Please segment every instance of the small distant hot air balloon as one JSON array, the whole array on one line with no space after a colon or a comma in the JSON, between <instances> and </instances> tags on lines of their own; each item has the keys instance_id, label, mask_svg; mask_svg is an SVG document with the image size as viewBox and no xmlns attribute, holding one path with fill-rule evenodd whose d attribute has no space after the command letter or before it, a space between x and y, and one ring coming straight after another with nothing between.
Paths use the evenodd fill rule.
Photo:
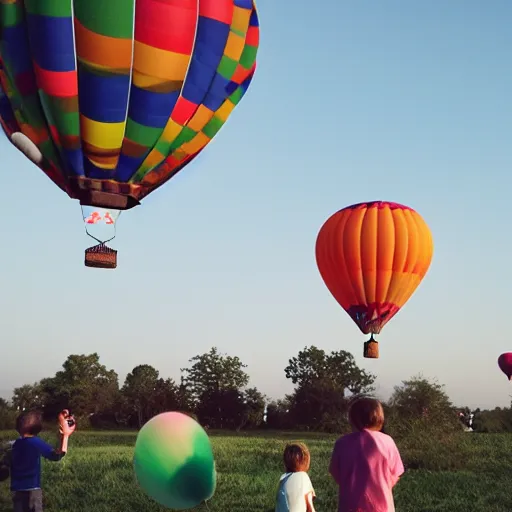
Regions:
<instances>
[{"instance_id":1,"label":"small distant hot air balloon","mask_svg":"<svg viewBox=\"0 0 512 512\"><path fill-rule=\"evenodd\" d=\"M431 233L423 218L412 208L392 202L376 201L352 205L337 212L326 221L319 232L316 245L316 260L321 275L329 291L350 316L364 334L371 334L371 338L364 344L364 358L379 358L378 344L373 336L380 333L385 324L400 310L416 289L427 272L433 256L433 241Z\"/></svg>"},{"instance_id":2,"label":"small distant hot air balloon","mask_svg":"<svg viewBox=\"0 0 512 512\"><path fill-rule=\"evenodd\" d=\"M12 143L70 197L80 202L87 233L99 243L85 252L85 265L111 269L117 267L117 252L105 245L115 236L115 222L121 212L135 207L148 195L172 178L199 155L220 130L246 93L254 75L259 44L259 22L254 0L38 0L14 1L0 1L0 123ZM97 237L88 230L97 224L106 224L113 235ZM237 153L232 148L226 151L226 159Z\"/></svg>"},{"instance_id":3,"label":"small distant hot air balloon","mask_svg":"<svg viewBox=\"0 0 512 512\"><path fill-rule=\"evenodd\" d=\"M499 367L504 374L506 375L509 380L512 380L512 352L508 352L500 355L498 359L498 363Z\"/></svg>"}]
</instances>

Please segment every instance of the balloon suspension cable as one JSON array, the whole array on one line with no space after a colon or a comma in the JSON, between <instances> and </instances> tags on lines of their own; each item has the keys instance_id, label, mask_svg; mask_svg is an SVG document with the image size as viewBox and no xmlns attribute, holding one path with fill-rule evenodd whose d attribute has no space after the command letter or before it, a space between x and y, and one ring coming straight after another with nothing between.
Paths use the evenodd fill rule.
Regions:
<instances>
[{"instance_id":1,"label":"balloon suspension cable","mask_svg":"<svg viewBox=\"0 0 512 512\"><path fill-rule=\"evenodd\" d=\"M106 244L115 238L116 235L107 240L103 241L90 234L86 227L86 232L88 236L98 242L98 245L92 246L85 250L85 259L84 264L88 267L108 269L115 269L117 266L117 251L107 246Z\"/></svg>"},{"instance_id":2,"label":"balloon suspension cable","mask_svg":"<svg viewBox=\"0 0 512 512\"><path fill-rule=\"evenodd\" d=\"M103 245L104 245L116 238L116 234L114 234L114 236L109 239L103 241L90 234L86 228L86 234L91 238L98 242L98 244Z\"/></svg>"}]
</instances>

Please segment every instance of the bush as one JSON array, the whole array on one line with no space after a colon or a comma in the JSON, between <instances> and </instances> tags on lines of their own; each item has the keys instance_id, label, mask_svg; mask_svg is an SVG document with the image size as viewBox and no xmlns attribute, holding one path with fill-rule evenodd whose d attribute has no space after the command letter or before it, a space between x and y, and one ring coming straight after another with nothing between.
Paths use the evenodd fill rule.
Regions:
<instances>
[{"instance_id":1,"label":"bush","mask_svg":"<svg viewBox=\"0 0 512 512\"><path fill-rule=\"evenodd\" d=\"M385 431L395 438L398 447L407 453L404 463L408 469L451 470L464 467L467 456L466 434L462 431L460 423L455 410L444 390L442 385L420 377L416 377L408 381L404 381L401 386L397 386L389 402L385 407L386 419Z\"/></svg>"},{"instance_id":2,"label":"bush","mask_svg":"<svg viewBox=\"0 0 512 512\"><path fill-rule=\"evenodd\" d=\"M14 430L16 421L17 414L14 410L7 408L2 408L0 411L0 430Z\"/></svg>"}]
</instances>

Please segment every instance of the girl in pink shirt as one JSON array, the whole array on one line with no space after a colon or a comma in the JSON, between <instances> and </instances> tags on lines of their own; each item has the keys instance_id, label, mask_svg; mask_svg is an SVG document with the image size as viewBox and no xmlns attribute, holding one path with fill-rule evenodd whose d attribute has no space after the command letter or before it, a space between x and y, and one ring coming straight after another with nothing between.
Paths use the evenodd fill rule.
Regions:
<instances>
[{"instance_id":1,"label":"girl in pink shirt","mask_svg":"<svg viewBox=\"0 0 512 512\"><path fill-rule=\"evenodd\" d=\"M399 478L404 472L404 467L398 450L392 438L381 432L384 422L384 413L381 403L377 400L365 397L358 399L352 403L349 409L349 419L353 429L352 433L339 438L335 443L330 462L329 471L339 487L338 512L395 512L392 490Z\"/></svg>"}]
</instances>

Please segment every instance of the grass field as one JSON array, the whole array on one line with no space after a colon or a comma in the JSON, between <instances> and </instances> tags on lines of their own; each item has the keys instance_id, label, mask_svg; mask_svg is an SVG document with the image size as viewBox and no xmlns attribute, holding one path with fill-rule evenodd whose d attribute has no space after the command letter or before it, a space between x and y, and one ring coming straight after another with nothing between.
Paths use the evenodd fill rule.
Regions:
<instances>
[{"instance_id":1,"label":"grass field","mask_svg":"<svg viewBox=\"0 0 512 512\"><path fill-rule=\"evenodd\" d=\"M461 434L442 441L420 437L397 443L408 470L395 489L395 503L398 512L448 511L453 512L512 512L512 435L492 434ZM282 471L281 454L287 440L303 440L310 446L312 458L310 475L318 496L316 507L319 512L336 510L336 489L328 475L327 469L330 453L335 437L316 434L260 433L254 435L227 433L211 433L218 474L217 490L207 508L203 505L196 510L219 512L273 512L277 482ZM165 510L155 504L140 491L135 483L132 468L132 455L136 434L132 432L79 432L73 436L69 453L61 463L43 463L43 483L46 511L51 512L148 512ZM0 512L10 511L10 496L7 483L0 483ZM14 433L0 432L0 440L15 439ZM53 442L52 436L42 435L47 440Z\"/></svg>"}]
</instances>

